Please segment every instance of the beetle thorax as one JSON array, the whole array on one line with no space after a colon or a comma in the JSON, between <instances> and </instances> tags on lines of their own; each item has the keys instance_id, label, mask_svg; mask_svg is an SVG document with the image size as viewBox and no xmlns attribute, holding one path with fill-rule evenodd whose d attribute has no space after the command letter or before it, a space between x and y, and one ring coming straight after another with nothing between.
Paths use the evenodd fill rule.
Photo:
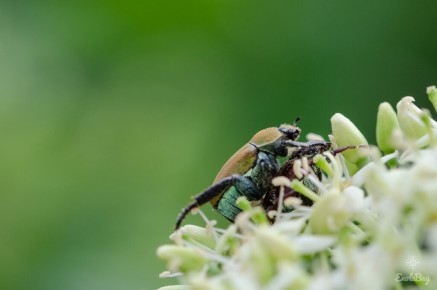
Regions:
<instances>
[{"instance_id":1,"label":"beetle thorax","mask_svg":"<svg viewBox=\"0 0 437 290\"><path fill-rule=\"evenodd\" d=\"M251 178L257 185L260 191L263 195L267 193L271 186L271 182L272 178L276 175L279 169L279 166L275 156L271 153L259 151L257 161L255 165L252 169L248 174Z\"/></svg>"}]
</instances>

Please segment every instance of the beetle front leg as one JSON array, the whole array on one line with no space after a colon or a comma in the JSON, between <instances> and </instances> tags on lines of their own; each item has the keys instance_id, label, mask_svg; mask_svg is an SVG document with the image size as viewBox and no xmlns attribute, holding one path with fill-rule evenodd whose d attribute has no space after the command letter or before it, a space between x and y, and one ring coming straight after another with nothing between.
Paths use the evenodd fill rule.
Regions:
<instances>
[{"instance_id":1,"label":"beetle front leg","mask_svg":"<svg viewBox=\"0 0 437 290\"><path fill-rule=\"evenodd\" d=\"M292 158L298 157L299 158L304 156L313 155L329 150L331 148L331 144L330 142L322 141L315 141L301 142L290 140L286 140L283 142L283 146L289 147L296 148L291 157Z\"/></svg>"},{"instance_id":2,"label":"beetle front leg","mask_svg":"<svg viewBox=\"0 0 437 290\"><path fill-rule=\"evenodd\" d=\"M330 148L331 144L330 142L324 141L314 141L302 142L291 140L284 140L283 143L283 145L289 147L308 148L319 148L328 150Z\"/></svg>"}]
</instances>

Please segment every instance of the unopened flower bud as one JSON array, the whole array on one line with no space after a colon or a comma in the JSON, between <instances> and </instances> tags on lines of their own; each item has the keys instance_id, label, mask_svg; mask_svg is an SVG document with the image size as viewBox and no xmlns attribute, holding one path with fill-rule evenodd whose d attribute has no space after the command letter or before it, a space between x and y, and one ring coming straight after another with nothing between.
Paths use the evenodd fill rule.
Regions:
<instances>
[{"instance_id":1,"label":"unopened flower bud","mask_svg":"<svg viewBox=\"0 0 437 290\"><path fill-rule=\"evenodd\" d=\"M279 176L272 179L272 184L275 186L283 186L290 187L290 181L287 177L283 176Z\"/></svg>"},{"instance_id":2,"label":"unopened flower bud","mask_svg":"<svg viewBox=\"0 0 437 290\"><path fill-rule=\"evenodd\" d=\"M332 131L336 141L338 147L350 146L359 145L369 145L366 139L364 136L359 130L350 120L340 113L335 113L331 120ZM362 154L361 149L355 150L347 150L342 153L346 160L356 165L360 168L368 162L368 158Z\"/></svg>"},{"instance_id":3,"label":"unopened flower bud","mask_svg":"<svg viewBox=\"0 0 437 290\"><path fill-rule=\"evenodd\" d=\"M423 136L428 132L425 125L421 119L422 112L418 107L414 105L414 97L404 97L398 102L397 107L397 114L400 127L402 131L406 138L412 140L416 140Z\"/></svg>"},{"instance_id":4,"label":"unopened flower bud","mask_svg":"<svg viewBox=\"0 0 437 290\"><path fill-rule=\"evenodd\" d=\"M379 104L377 119L376 136L378 147L386 154L390 153L396 150L396 145L393 138L393 133L399 129L399 123L396 114L394 110L390 104L386 102Z\"/></svg>"},{"instance_id":5,"label":"unopened flower bud","mask_svg":"<svg viewBox=\"0 0 437 290\"><path fill-rule=\"evenodd\" d=\"M244 196L240 196L236 201L236 205L241 209L244 211L248 211L252 209L252 206L248 199Z\"/></svg>"},{"instance_id":6,"label":"unopened flower bud","mask_svg":"<svg viewBox=\"0 0 437 290\"><path fill-rule=\"evenodd\" d=\"M166 262L169 269L174 272L180 271L185 273L187 272L200 270L208 260L200 251L195 249L181 246L173 245L162 245L157 250L157 256Z\"/></svg>"},{"instance_id":7,"label":"unopened flower bud","mask_svg":"<svg viewBox=\"0 0 437 290\"><path fill-rule=\"evenodd\" d=\"M427 91L428 97L430 101L433 105L435 110L437 111L437 90L436 86L431 86L427 88Z\"/></svg>"},{"instance_id":8,"label":"unopened flower bud","mask_svg":"<svg viewBox=\"0 0 437 290\"><path fill-rule=\"evenodd\" d=\"M240 248L239 256L241 264L243 268L251 269L254 274L256 275L256 279L263 283L267 283L274 275L275 271L275 267L269 254L264 248L262 244L258 241L256 239L252 239L245 247Z\"/></svg>"},{"instance_id":9,"label":"unopened flower bud","mask_svg":"<svg viewBox=\"0 0 437 290\"><path fill-rule=\"evenodd\" d=\"M186 225L181 228L182 238L185 240L190 241L194 241L202 244L212 249L215 247L216 242L214 238L213 233L202 227L197 226L193 225Z\"/></svg>"},{"instance_id":10,"label":"unopened flower bud","mask_svg":"<svg viewBox=\"0 0 437 290\"><path fill-rule=\"evenodd\" d=\"M289 240L286 239L285 236L280 235L279 233L271 228L267 227L263 227L258 230L255 238L257 242L259 242L265 252L267 252L275 261L288 260L295 260L297 256L296 253Z\"/></svg>"},{"instance_id":11,"label":"unopened flower bud","mask_svg":"<svg viewBox=\"0 0 437 290\"><path fill-rule=\"evenodd\" d=\"M314 234L332 234L336 233L343 228L350 219L351 213L345 204L345 197L339 194L329 193L321 198L314 206L314 209L309 220L309 224Z\"/></svg>"}]
</instances>

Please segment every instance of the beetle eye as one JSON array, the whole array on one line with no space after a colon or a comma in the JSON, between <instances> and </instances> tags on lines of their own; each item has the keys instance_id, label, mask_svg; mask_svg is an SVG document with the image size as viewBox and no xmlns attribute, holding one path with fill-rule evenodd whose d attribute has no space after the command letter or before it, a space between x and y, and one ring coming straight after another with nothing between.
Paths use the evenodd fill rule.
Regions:
<instances>
[{"instance_id":1,"label":"beetle eye","mask_svg":"<svg viewBox=\"0 0 437 290\"><path fill-rule=\"evenodd\" d=\"M297 127L292 127L290 126L287 128L282 127L278 128L279 131L285 135L286 135L287 139L295 140L299 137L300 133L300 129Z\"/></svg>"},{"instance_id":2,"label":"beetle eye","mask_svg":"<svg viewBox=\"0 0 437 290\"><path fill-rule=\"evenodd\" d=\"M291 140L296 140L300 135L300 129L298 129L294 130L294 131L291 138L293 139Z\"/></svg>"}]
</instances>

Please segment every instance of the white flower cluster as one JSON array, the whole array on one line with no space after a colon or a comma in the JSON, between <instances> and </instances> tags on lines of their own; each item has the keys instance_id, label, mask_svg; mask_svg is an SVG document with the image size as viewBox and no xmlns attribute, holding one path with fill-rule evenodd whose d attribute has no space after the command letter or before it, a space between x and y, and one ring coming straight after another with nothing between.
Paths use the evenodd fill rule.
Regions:
<instances>
[{"instance_id":1,"label":"white flower cluster","mask_svg":"<svg viewBox=\"0 0 437 290\"><path fill-rule=\"evenodd\" d=\"M387 102L380 105L377 118L377 147L361 148L357 150L349 150L335 156L328 152L314 158L315 163L324 173L321 182L308 166L295 166L296 176L304 175L313 182L317 190L310 189L302 182L279 177L273 180L274 185L280 187L282 191L288 186L313 200L314 205L310 207L303 206L295 197L280 201L278 210L267 214L277 217L272 225L261 207L252 207L246 199L240 199L237 204L244 210L226 230L215 228L215 221L207 221L206 228L190 225L186 225L172 235L173 245L162 245L157 252L158 256L166 262L169 272L161 273L162 277L178 277L182 285L168 286L160 289L218 289L273 289L364 289L382 290L424 287L437 288L437 122L432 119L428 111L415 106L413 97L404 97L397 105L397 113ZM335 114L331 120L333 133L329 140L337 147L367 144L366 140L352 122L340 114ZM437 108L437 89L431 86L427 92L432 104ZM291 212L283 212L282 207L293 207ZM413 256L417 264L406 263Z\"/></svg>"}]
</instances>

